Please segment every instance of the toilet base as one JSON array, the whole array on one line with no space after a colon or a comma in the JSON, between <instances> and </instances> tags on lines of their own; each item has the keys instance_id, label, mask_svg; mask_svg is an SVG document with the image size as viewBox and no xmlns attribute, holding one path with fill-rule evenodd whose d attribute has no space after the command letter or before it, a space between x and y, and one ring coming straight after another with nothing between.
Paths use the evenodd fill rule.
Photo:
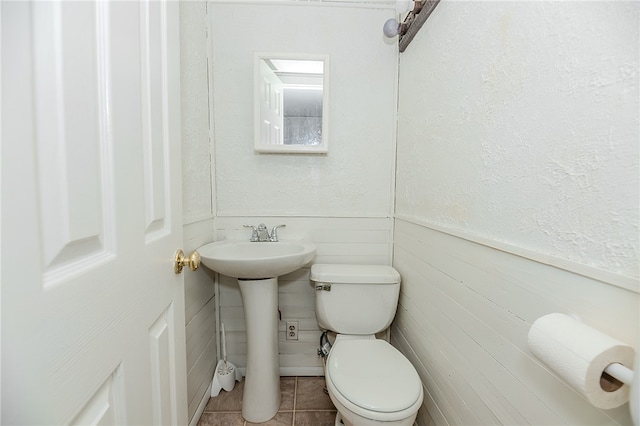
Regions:
<instances>
[{"instance_id":1,"label":"toilet base","mask_svg":"<svg viewBox=\"0 0 640 426\"><path fill-rule=\"evenodd\" d=\"M337 410L336 417L334 425L337 426L412 426L415 424L415 420L417 416L417 412L413 415L407 418L391 421L379 421L365 418L352 412L345 407L331 395L331 392L328 393Z\"/></svg>"},{"instance_id":2,"label":"toilet base","mask_svg":"<svg viewBox=\"0 0 640 426\"><path fill-rule=\"evenodd\" d=\"M348 425L342 421L342 418L339 412L336 415L336 417L334 425L337 426L351 426L349 425ZM416 426L416 424L414 420L413 426Z\"/></svg>"}]
</instances>

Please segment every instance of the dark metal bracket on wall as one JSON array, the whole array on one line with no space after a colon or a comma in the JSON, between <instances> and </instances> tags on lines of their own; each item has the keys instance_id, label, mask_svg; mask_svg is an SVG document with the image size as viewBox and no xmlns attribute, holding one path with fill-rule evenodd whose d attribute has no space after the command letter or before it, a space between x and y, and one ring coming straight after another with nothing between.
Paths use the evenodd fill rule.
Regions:
<instances>
[{"instance_id":1,"label":"dark metal bracket on wall","mask_svg":"<svg viewBox=\"0 0 640 426\"><path fill-rule=\"evenodd\" d=\"M399 51L404 52L422 26L426 21L440 1L441 0L416 0L414 8L407 16L401 25L402 29L399 38Z\"/></svg>"}]
</instances>

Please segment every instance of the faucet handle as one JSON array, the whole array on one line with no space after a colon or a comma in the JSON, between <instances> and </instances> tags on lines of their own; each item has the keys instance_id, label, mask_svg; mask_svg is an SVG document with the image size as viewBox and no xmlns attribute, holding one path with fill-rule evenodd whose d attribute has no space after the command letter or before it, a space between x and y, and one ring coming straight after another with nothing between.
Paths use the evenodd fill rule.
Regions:
<instances>
[{"instance_id":1,"label":"faucet handle","mask_svg":"<svg viewBox=\"0 0 640 426\"><path fill-rule=\"evenodd\" d=\"M250 239L251 242L255 242L259 240L258 235L258 230L255 226L246 224L243 224L243 227L249 227L253 229L252 231L252 235Z\"/></svg>"},{"instance_id":2,"label":"faucet handle","mask_svg":"<svg viewBox=\"0 0 640 426\"><path fill-rule=\"evenodd\" d=\"M270 241L273 242L277 242L278 240L277 229L282 227L286 227L285 223L280 225L277 225L272 228L270 237L269 238Z\"/></svg>"}]
</instances>

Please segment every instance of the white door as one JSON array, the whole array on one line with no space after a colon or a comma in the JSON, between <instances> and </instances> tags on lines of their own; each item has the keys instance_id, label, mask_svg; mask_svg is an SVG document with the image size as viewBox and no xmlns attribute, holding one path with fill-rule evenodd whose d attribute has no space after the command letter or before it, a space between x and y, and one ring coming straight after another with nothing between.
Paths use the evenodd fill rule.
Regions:
<instances>
[{"instance_id":1,"label":"white door","mask_svg":"<svg viewBox=\"0 0 640 426\"><path fill-rule=\"evenodd\" d=\"M2 286L1 421L5 425L24 424L185 424L187 420L183 277L173 273L172 256L181 243L179 48L178 3L170 1L127 2L51 1L43 2L4 2L0 3L2 42Z\"/></svg>"}]
</instances>

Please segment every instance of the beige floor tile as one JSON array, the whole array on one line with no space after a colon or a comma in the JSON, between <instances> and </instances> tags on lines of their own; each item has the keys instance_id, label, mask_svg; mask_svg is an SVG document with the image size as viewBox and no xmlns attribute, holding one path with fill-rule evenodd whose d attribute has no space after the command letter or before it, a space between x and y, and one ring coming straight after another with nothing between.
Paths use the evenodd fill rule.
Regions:
<instances>
[{"instance_id":1,"label":"beige floor tile","mask_svg":"<svg viewBox=\"0 0 640 426\"><path fill-rule=\"evenodd\" d=\"M273 419L263 423L256 423L246 422L246 426L253 425L276 426L293 426L293 412L278 412Z\"/></svg>"},{"instance_id":2,"label":"beige floor tile","mask_svg":"<svg viewBox=\"0 0 640 426\"><path fill-rule=\"evenodd\" d=\"M206 412L202 414L197 426L242 426L246 423L240 413L210 413Z\"/></svg>"},{"instance_id":3,"label":"beige floor tile","mask_svg":"<svg viewBox=\"0 0 640 426\"><path fill-rule=\"evenodd\" d=\"M279 411L293 411L294 407L294 399L296 384L296 377L282 377L280 381L281 393L281 403Z\"/></svg>"},{"instance_id":4,"label":"beige floor tile","mask_svg":"<svg viewBox=\"0 0 640 426\"><path fill-rule=\"evenodd\" d=\"M237 383L233 390L229 392L222 390L218 396L210 399L197 426L247 426L251 425L280 426L333 426L336 414L335 408L329 397L324 391L325 381L324 377L282 377L280 382L281 392L281 404L278 412L274 418L264 423L254 423L246 422L241 416L242 404L242 395L244 388L244 382Z\"/></svg>"},{"instance_id":5,"label":"beige floor tile","mask_svg":"<svg viewBox=\"0 0 640 426\"><path fill-rule=\"evenodd\" d=\"M325 381L324 377L298 377L297 381L296 402L295 410L336 410L328 395L323 390L325 386Z\"/></svg>"},{"instance_id":6,"label":"beige floor tile","mask_svg":"<svg viewBox=\"0 0 640 426\"><path fill-rule=\"evenodd\" d=\"M244 381L235 384L234 389L230 392L226 392L225 390L221 390L217 396L210 399L203 412L240 412L242 407L242 397L244 385Z\"/></svg>"},{"instance_id":7,"label":"beige floor tile","mask_svg":"<svg viewBox=\"0 0 640 426\"><path fill-rule=\"evenodd\" d=\"M336 411L297 411L294 416L295 426L334 426L335 424Z\"/></svg>"}]
</instances>

